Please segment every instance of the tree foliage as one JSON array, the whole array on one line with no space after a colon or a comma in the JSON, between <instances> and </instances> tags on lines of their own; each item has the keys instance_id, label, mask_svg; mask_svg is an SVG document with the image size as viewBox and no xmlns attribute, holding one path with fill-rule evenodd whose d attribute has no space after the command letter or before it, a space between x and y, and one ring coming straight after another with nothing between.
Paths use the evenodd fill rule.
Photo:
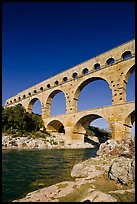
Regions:
<instances>
[{"instance_id":1,"label":"tree foliage","mask_svg":"<svg viewBox=\"0 0 137 204\"><path fill-rule=\"evenodd\" d=\"M7 132L8 131L10 133L17 132L28 133L26 132L39 131L42 127L44 130L44 125L41 116L37 115L39 114L30 113L26 112L25 108L24 107L20 105L17 105L12 107L6 108L6 109L2 107L2 130L3 132Z\"/></svg>"}]
</instances>

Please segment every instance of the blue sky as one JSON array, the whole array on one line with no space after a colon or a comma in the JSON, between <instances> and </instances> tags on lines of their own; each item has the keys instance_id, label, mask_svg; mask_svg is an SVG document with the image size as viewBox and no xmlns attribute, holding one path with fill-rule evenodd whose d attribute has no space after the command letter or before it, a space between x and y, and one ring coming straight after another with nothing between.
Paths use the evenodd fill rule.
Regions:
<instances>
[{"instance_id":1,"label":"blue sky","mask_svg":"<svg viewBox=\"0 0 137 204\"><path fill-rule=\"evenodd\" d=\"M131 2L60 2L3 2L2 5L2 105L4 106L6 100L20 92L44 80L93 57L132 39L135 37L135 3ZM96 96L93 102L94 89L97 85L91 83L82 90L79 100L79 110L81 109L92 108L100 96ZM58 104L58 111L63 112L63 105L61 105L61 110L60 110L58 100L60 101L60 105L64 103L63 94L59 93L53 99L52 110L53 114L56 114L57 106ZM134 100L134 73L130 78L128 86L128 100ZM98 87L103 87L107 97L109 95L109 91L106 84L98 84ZM109 96L106 102L106 97L102 97L102 103L109 103ZM38 109L38 105L34 104L34 108ZM89 89L91 94L89 99Z\"/></svg>"}]
</instances>

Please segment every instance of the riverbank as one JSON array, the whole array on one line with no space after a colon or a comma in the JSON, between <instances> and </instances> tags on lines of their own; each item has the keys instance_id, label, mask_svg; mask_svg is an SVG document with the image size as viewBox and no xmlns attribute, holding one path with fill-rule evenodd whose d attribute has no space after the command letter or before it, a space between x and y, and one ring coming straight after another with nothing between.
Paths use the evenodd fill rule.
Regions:
<instances>
[{"instance_id":1,"label":"riverbank","mask_svg":"<svg viewBox=\"0 0 137 204\"><path fill-rule=\"evenodd\" d=\"M23 136L18 137L18 136L3 134L2 137L2 149L61 149L86 148L94 148L94 145L87 143L78 142L73 144L65 144L65 140L64 136L60 133L52 136L47 135L45 138L40 137L36 138L36 135L34 138L33 135Z\"/></svg>"},{"instance_id":2,"label":"riverbank","mask_svg":"<svg viewBox=\"0 0 137 204\"><path fill-rule=\"evenodd\" d=\"M52 185L48 187L37 190L27 194L25 197L12 202L82 202L86 201L95 202L135 202L135 143L134 139L130 138L131 139L120 141L109 140L102 144L101 144L99 149L95 158L91 158L77 164L72 168L71 175L74 181L66 181Z\"/></svg>"}]
</instances>

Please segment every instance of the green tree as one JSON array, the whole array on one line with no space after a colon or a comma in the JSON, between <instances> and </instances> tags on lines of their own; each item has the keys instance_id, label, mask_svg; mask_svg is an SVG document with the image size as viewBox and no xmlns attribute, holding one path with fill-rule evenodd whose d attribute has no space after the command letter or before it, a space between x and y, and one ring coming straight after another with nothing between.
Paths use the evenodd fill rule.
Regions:
<instances>
[{"instance_id":1,"label":"green tree","mask_svg":"<svg viewBox=\"0 0 137 204\"><path fill-rule=\"evenodd\" d=\"M26 112L25 108L24 107L20 105L15 105L17 106L7 108L7 109L2 108L2 131L10 131L12 134L13 130L14 132L19 131L17 132L25 133L35 131L39 131L42 127L44 128L43 122L41 116L37 115L39 114L30 113Z\"/></svg>"}]
</instances>

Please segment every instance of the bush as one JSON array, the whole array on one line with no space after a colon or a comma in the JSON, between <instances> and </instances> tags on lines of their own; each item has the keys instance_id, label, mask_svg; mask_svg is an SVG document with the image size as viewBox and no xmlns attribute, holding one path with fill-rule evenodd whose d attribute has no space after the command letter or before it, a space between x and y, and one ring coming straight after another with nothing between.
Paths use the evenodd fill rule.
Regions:
<instances>
[{"instance_id":1,"label":"bush","mask_svg":"<svg viewBox=\"0 0 137 204\"><path fill-rule=\"evenodd\" d=\"M33 131L38 131L41 129L45 129L41 116L37 115L39 114L30 113L26 112L25 108L23 106L17 105L16 106L5 109L2 106L2 132L6 132L10 134L19 134L19 135L23 134L27 134L32 132ZM44 133L41 134L41 132L37 134L40 134L41 136L42 137L46 137L43 135Z\"/></svg>"}]
</instances>

